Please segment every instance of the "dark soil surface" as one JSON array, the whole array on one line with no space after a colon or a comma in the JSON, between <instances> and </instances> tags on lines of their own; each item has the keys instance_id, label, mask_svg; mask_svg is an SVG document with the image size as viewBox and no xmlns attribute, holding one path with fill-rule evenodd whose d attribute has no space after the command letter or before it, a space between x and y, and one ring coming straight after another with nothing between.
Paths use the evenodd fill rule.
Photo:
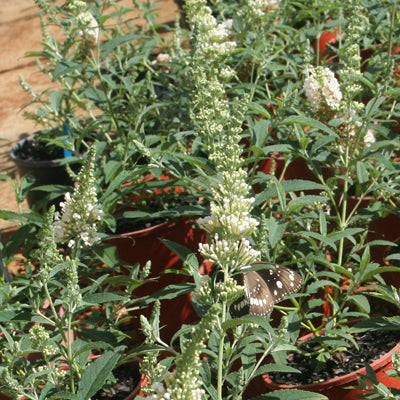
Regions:
<instances>
[{"instance_id":1,"label":"dark soil surface","mask_svg":"<svg viewBox=\"0 0 400 400\"><path fill-rule=\"evenodd\" d=\"M295 353L289 353L287 359L287 364L297 369L302 373L271 373L270 377L273 382L278 384L293 385L302 385L325 381L331 379L350 373L364 367L366 363L370 364L377 360L391 350L400 340L400 332L388 331L371 331L363 333L356 334L355 338L359 346L359 351L354 348L350 348L347 352L334 354L324 365L324 369L318 372L315 372L317 361L310 357L306 357L301 354Z\"/></svg>"},{"instance_id":2,"label":"dark soil surface","mask_svg":"<svg viewBox=\"0 0 400 400\"><path fill-rule=\"evenodd\" d=\"M25 140L16 147L14 154L19 158L23 160L32 161L46 161L60 159L64 157L64 151L62 148L55 146L49 146L44 143L33 140L28 139Z\"/></svg>"},{"instance_id":3,"label":"dark soil surface","mask_svg":"<svg viewBox=\"0 0 400 400\"><path fill-rule=\"evenodd\" d=\"M125 399L128 395L132 393L139 383L140 381L141 375L138 369L127 365L122 365L116 369L113 373L116 379L116 382L112 383L104 390L99 391L96 395L91 398L93 400L121 400Z\"/></svg>"}]
</instances>

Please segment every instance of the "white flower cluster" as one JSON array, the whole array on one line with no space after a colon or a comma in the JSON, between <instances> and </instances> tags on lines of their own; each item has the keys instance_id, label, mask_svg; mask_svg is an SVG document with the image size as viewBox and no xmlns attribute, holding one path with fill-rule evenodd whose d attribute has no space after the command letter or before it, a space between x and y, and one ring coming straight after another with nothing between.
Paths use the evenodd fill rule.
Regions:
<instances>
[{"instance_id":1,"label":"white flower cluster","mask_svg":"<svg viewBox=\"0 0 400 400\"><path fill-rule=\"evenodd\" d=\"M50 338L49 334L42 325L34 325L29 331L30 337L30 341L32 348L36 350L40 350L46 357L51 357L58 353L58 349L48 342Z\"/></svg>"},{"instance_id":2,"label":"white flower cluster","mask_svg":"<svg viewBox=\"0 0 400 400\"><path fill-rule=\"evenodd\" d=\"M219 143L215 145L215 149L214 153L209 156L210 160L216 163L219 171L224 170L228 170L228 175L232 172L237 172L233 170L238 167L242 164L241 154L240 156L241 151L240 146L236 143ZM230 178L229 181L234 181L236 178ZM224 185L226 181L224 178Z\"/></svg>"},{"instance_id":3,"label":"white flower cluster","mask_svg":"<svg viewBox=\"0 0 400 400\"><path fill-rule=\"evenodd\" d=\"M205 275L202 283L200 287L197 291L192 292L191 295L192 301L195 301L201 305L210 306L213 304L213 291L211 285L211 280L209 276Z\"/></svg>"},{"instance_id":4,"label":"white flower cluster","mask_svg":"<svg viewBox=\"0 0 400 400\"><path fill-rule=\"evenodd\" d=\"M220 23L212 30L211 29L210 36L216 41L225 41L229 39L233 32L232 31L232 23L233 23L232 19L228 19ZM234 42L234 46L236 46L236 42Z\"/></svg>"},{"instance_id":5,"label":"white flower cluster","mask_svg":"<svg viewBox=\"0 0 400 400\"><path fill-rule=\"evenodd\" d=\"M263 17L264 13L269 11L270 12L274 10L279 6L280 2L280 0L247 0L246 3L246 7L243 7L240 11L241 14L246 13L251 17L259 17L257 18Z\"/></svg>"},{"instance_id":6,"label":"white flower cluster","mask_svg":"<svg viewBox=\"0 0 400 400\"><path fill-rule=\"evenodd\" d=\"M200 48L205 54L209 54L214 58L217 56L222 56L230 52L236 48L237 44L235 41L230 39L232 35L232 20L229 19L218 24L213 16L209 13L205 13L196 20L200 33L198 39Z\"/></svg>"},{"instance_id":7,"label":"white flower cluster","mask_svg":"<svg viewBox=\"0 0 400 400\"><path fill-rule=\"evenodd\" d=\"M42 350L43 355L47 357L51 357L55 355L59 352L57 348L56 347L49 344L43 347Z\"/></svg>"},{"instance_id":8,"label":"white flower cluster","mask_svg":"<svg viewBox=\"0 0 400 400\"><path fill-rule=\"evenodd\" d=\"M155 61L158 62L171 62L172 60L171 56L167 53L162 53L158 54Z\"/></svg>"},{"instance_id":9,"label":"white flower cluster","mask_svg":"<svg viewBox=\"0 0 400 400\"><path fill-rule=\"evenodd\" d=\"M255 199L232 195L231 198L224 198L221 205L211 201L210 207L211 209L211 216L198 219L198 224L208 232L223 232L238 238L243 237L247 237L251 235L259 224L258 221L250 216L250 212L251 206Z\"/></svg>"},{"instance_id":10,"label":"white flower cluster","mask_svg":"<svg viewBox=\"0 0 400 400\"><path fill-rule=\"evenodd\" d=\"M169 73L170 71L168 67L169 66L160 66L159 64L165 63L169 63L173 60L172 59L169 53L161 53L157 55L157 56L151 63L153 67L159 70Z\"/></svg>"},{"instance_id":11,"label":"white flower cluster","mask_svg":"<svg viewBox=\"0 0 400 400\"><path fill-rule=\"evenodd\" d=\"M211 279L207 276L203 281L201 286L197 292L191 292L192 299L204 306L211 306L213 303L215 298L232 303L238 299L244 296L245 292L245 287L238 284L236 280L230 277L227 278L225 282L220 282L212 283Z\"/></svg>"},{"instance_id":12,"label":"white flower cluster","mask_svg":"<svg viewBox=\"0 0 400 400\"><path fill-rule=\"evenodd\" d=\"M48 345L49 340L50 338L49 334L42 325L34 325L30 328L29 332L30 338L30 342L33 349L37 350L41 350Z\"/></svg>"},{"instance_id":13,"label":"white flower cluster","mask_svg":"<svg viewBox=\"0 0 400 400\"><path fill-rule=\"evenodd\" d=\"M376 138L375 140L374 130L369 128L364 137L363 142L367 148L368 147L376 142ZM357 131L356 127L363 125L357 121L355 124L350 124L349 136L352 137L356 137L357 135Z\"/></svg>"},{"instance_id":14,"label":"white flower cluster","mask_svg":"<svg viewBox=\"0 0 400 400\"><path fill-rule=\"evenodd\" d=\"M230 277L229 277L223 282L216 282L214 292L217 297L223 301L228 301L230 304L237 300L244 295L245 291L245 287L238 284L236 280Z\"/></svg>"},{"instance_id":15,"label":"white flower cluster","mask_svg":"<svg viewBox=\"0 0 400 400\"><path fill-rule=\"evenodd\" d=\"M373 129L369 129L364 137L364 143L365 143L367 147L375 143L376 141L374 134L374 130Z\"/></svg>"},{"instance_id":16,"label":"white flower cluster","mask_svg":"<svg viewBox=\"0 0 400 400\"><path fill-rule=\"evenodd\" d=\"M77 24L88 27L78 33L80 33L80 35L88 37L92 45L96 45L98 43L100 34L100 30L99 25L97 21L90 12L87 11L82 13L77 16Z\"/></svg>"},{"instance_id":17,"label":"white flower cluster","mask_svg":"<svg viewBox=\"0 0 400 400\"><path fill-rule=\"evenodd\" d=\"M339 83L332 71L325 67L318 67L313 69L312 69L305 81L303 87L306 93L306 95L314 111L317 112L324 103L329 107L334 110L338 109L340 107L340 103L342 99L342 94Z\"/></svg>"},{"instance_id":18,"label":"white flower cluster","mask_svg":"<svg viewBox=\"0 0 400 400\"><path fill-rule=\"evenodd\" d=\"M347 124L348 126L348 133L349 137L355 138L359 139L359 132L360 126L361 128L363 124L355 110L352 110L351 114L351 118L347 118L348 120ZM362 140L365 146L367 147L371 145L376 141L374 133L374 131L371 127L371 129L368 129Z\"/></svg>"},{"instance_id":19,"label":"white flower cluster","mask_svg":"<svg viewBox=\"0 0 400 400\"><path fill-rule=\"evenodd\" d=\"M226 197L230 193L234 193L238 196L247 196L250 191L250 186L246 182L247 172L242 168L237 169L239 170L233 171L226 171L222 172L222 176L223 184L218 185L218 190L220 191L221 195ZM250 204L247 205L250 209L254 200L250 200ZM240 208L245 207L242 202L239 207Z\"/></svg>"},{"instance_id":20,"label":"white flower cluster","mask_svg":"<svg viewBox=\"0 0 400 400\"><path fill-rule=\"evenodd\" d=\"M81 239L86 246L91 246L100 240L100 238L97 232L97 222L101 220L104 214L100 204L94 203L86 203L85 199L76 199L67 192L65 196L65 202L60 203L61 209L61 213L57 212L55 213L54 234L56 242L65 243L68 241L68 246L73 247L76 243L78 239Z\"/></svg>"},{"instance_id":21,"label":"white flower cluster","mask_svg":"<svg viewBox=\"0 0 400 400\"><path fill-rule=\"evenodd\" d=\"M214 240L210 243L199 243L199 252L207 259L221 265L229 265L231 271L235 271L247 265L252 265L260 257L261 253L251 247L250 243L247 239L243 238L234 242L223 239L220 239L217 232L214 236Z\"/></svg>"},{"instance_id":22,"label":"white flower cluster","mask_svg":"<svg viewBox=\"0 0 400 400\"><path fill-rule=\"evenodd\" d=\"M95 153L96 151L93 145L88 151L85 161L77 178L77 183L72 196L68 191L65 196L65 201L60 203L61 211L54 214L54 237L56 242L61 243L67 243L69 247L73 247L82 241L85 246L91 246L100 240L97 230L97 223L103 218L104 214L101 206L98 202L95 186L94 169Z\"/></svg>"},{"instance_id":23,"label":"white flower cluster","mask_svg":"<svg viewBox=\"0 0 400 400\"><path fill-rule=\"evenodd\" d=\"M278 7L280 4L281 0L265 0L265 4L269 7L274 8Z\"/></svg>"},{"instance_id":24,"label":"white flower cluster","mask_svg":"<svg viewBox=\"0 0 400 400\"><path fill-rule=\"evenodd\" d=\"M79 12L87 7L85 1L79 0L71 0L65 6L68 11L73 12Z\"/></svg>"},{"instance_id":25,"label":"white flower cluster","mask_svg":"<svg viewBox=\"0 0 400 400\"><path fill-rule=\"evenodd\" d=\"M147 400L187 400L188 396L183 396L183 390L178 388L172 391L171 389L167 389L160 383L154 383L151 387L155 392L155 394L146 397ZM191 400L201 400L205 392L202 388L197 388L192 390L190 397Z\"/></svg>"}]
</instances>

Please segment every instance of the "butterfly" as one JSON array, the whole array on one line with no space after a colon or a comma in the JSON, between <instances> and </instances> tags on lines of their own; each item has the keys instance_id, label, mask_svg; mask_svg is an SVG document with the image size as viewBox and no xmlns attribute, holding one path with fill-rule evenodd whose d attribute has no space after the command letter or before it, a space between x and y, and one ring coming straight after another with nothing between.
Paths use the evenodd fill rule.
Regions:
<instances>
[{"instance_id":1,"label":"butterfly","mask_svg":"<svg viewBox=\"0 0 400 400\"><path fill-rule=\"evenodd\" d=\"M266 267L258 269L240 273L236 278L239 284L245 286L245 296L233 303L231 312L235 316L239 316L247 314L253 314L261 316L266 316L271 313L274 305L282 300L287 296L297 292L301 288L303 281L302 277L296 272L286 267L265 262L253 263L253 267ZM273 268L267 268L268 265Z\"/></svg>"}]
</instances>

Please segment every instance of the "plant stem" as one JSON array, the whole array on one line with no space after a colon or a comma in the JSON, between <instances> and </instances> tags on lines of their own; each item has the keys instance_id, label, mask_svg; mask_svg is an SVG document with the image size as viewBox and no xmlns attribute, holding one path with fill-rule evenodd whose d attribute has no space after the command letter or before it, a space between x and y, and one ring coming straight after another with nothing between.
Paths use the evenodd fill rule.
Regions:
<instances>
[{"instance_id":1,"label":"plant stem","mask_svg":"<svg viewBox=\"0 0 400 400\"><path fill-rule=\"evenodd\" d=\"M222 311L220 325L220 337L219 341L218 360L217 383L217 388L218 400L223 400L222 394L223 384L223 367L224 345L224 338L225 332L222 326L226 319L226 315L227 311L226 303L224 302L222 307Z\"/></svg>"},{"instance_id":2,"label":"plant stem","mask_svg":"<svg viewBox=\"0 0 400 400\"><path fill-rule=\"evenodd\" d=\"M46 296L49 302L49 306L53 314L56 325L67 347L67 352L68 362L70 367L69 369L71 389L72 393L75 393L75 387L73 375L73 369L71 368L72 358L72 353L70 337L69 333L70 331L72 321L70 312L68 316L68 320L67 333L65 331L62 325L59 314L55 308L50 294L48 288L47 283L45 283L44 288Z\"/></svg>"}]
</instances>

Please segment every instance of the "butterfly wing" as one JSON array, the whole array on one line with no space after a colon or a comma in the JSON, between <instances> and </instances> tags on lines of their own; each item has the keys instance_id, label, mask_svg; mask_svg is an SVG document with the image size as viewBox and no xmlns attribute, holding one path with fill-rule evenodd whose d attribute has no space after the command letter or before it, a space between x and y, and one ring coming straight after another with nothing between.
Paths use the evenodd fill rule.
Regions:
<instances>
[{"instance_id":1,"label":"butterfly wing","mask_svg":"<svg viewBox=\"0 0 400 400\"><path fill-rule=\"evenodd\" d=\"M244 275L246 274L240 274L236 276L235 277L235 278L240 286L244 285L245 289L245 296L244 296L233 303L230 311L233 316L238 317L245 315L250 313L250 306L248 288L248 283L243 281L245 280Z\"/></svg>"},{"instance_id":2,"label":"butterfly wing","mask_svg":"<svg viewBox=\"0 0 400 400\"><path fill-rule=\"evenodd\" d=\"M265 268L258 270L243 272L243 283L245 287L245 297L239 300L233 304L233 313L237 315L242 315L248 313L262 316L266 316L271 313L274 305L282 300L287 296L296 292L301 288L303 280L301 276L297 273L288 268L281 266L263 262L254 265L274 266L274 268Z\"/></svg>"}]
</instances>

